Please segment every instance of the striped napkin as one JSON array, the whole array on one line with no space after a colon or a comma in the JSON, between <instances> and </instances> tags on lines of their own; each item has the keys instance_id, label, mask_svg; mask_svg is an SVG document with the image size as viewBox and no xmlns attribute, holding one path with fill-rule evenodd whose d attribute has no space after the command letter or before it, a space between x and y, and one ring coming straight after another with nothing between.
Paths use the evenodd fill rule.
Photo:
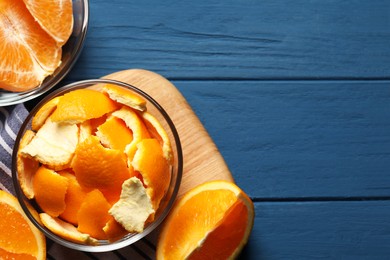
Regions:
<instances>
[{"instance_id":1,"label":"striped napkin","mask_svg":"<svg viewBox=\"0 0 390 260\"><path fill-rule=\"evenodd\" d=\"M7 191L15 195L11 174L11 166L13 146L18 132L22 124L22 123L29 113L23 104L5 107L0 107L0 185L0 189ZM66 248L47 239L47 259L111 259L155 259L156 232L154 232L143 239L129 246L122 249L103 253L90 253L78 251Z\"/></svg>"}]
</instances>

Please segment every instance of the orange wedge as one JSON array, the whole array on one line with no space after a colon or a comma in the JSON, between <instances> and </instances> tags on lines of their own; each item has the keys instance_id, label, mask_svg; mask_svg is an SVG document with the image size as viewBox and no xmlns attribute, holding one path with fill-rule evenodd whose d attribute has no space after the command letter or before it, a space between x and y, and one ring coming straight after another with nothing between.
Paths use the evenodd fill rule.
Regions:
<instances>
[{"instance_id":1,"label":"orange wedge","mask_svg":"<svg viewBox=\"0 0 390 260\"><path fill-rule=\"evenodd\" d=\"M248 240L253 225L254 217L254 210L253 203L245 193L233 183L224 181L211 181L200 185L189 191L175 204L173 209L166 220L159 237L156 254L158 259L232 259L236 258Z\"/></svg>"},{"instance_id":2,"label":"orange wedge","mask_svg":"<svg viewBox=\"0 0 390 260\"><path fill-rule=\"evenodd\" d=\"M42 214L39 214L41 220L44 226L46 227L55 234L56 234L64 238L77 243L90 244L94 245L98 242L95 239L91 238L90 235L79 232L76 227L58 218L54 217L51 216L45 213L40 213Z\"/></svg>"},{"instance_id":3,"label":"orange wedge","mask_svg":"<svg viewBox=\"0 0 390 260\"><path fill-rule=\"evenodd\" d=\"M126 146L133 140L133 136L132 132L126 125L123 120L116 117L109 117L106 122L101 125L97 128L96 136L98 136L102 144L110 148L122 151L124 151Z\"/></svg>"},{"instance_id":4,"label":"orange wedge","mask_svg":"<svg viewBox=\"0 0 390 260\"><path fill-rule=\"evenodd\" d=\"M21 155L20 150L27 146L34 137L35 133L31 130L27 130L24 134L20 141L19 145L19 149L17 157L17 172L20 185L23 192L28 199L34 198L33 181L33 177L35 173L39 167L39 163L35 160L29 157L25 157Z\"/></svg>"},{"instance_id":5,"label":"orange wedge","mask_svg":"<svg viewBox=\"0 0 390 260\"><path fill-rule=\"evenodd\" d=\"M80 232L90 234L93 238L100 239L107 239L107 236L103 229L108 221L110 220L110 215L107 213L111 206L107 201L104 196L99 190L95 189L87 194L87 195L78 212L78 229Z\"/></svg>"},{"instance_id":6,"label":"orange wedge","mask_svg":"<svg viewBox=\"0 0 390 260\"><path fill-rule=\"evenodd\" d=\"M119 103L130 107L140 111L145 111L146 109L146 102L143 98L124 88L116 85L110 84L108 84L103 87L103 93L107 93L112 100L114 100Z\"/></svg>"},{"instance_id":7,"label":"orange wedge","mask_svg":"<svg viewBox=\"0 0 390 260\"><path fill-rule=\"evenodd\" d=\"M22 0L4 0L0 2L0 50L1 54L0 65L0 88L12 91L25 91L36 87L41 84L45 77L53 73L61 62L62 49L57 45L56 41L45 32L34 19L24 4Z\"/></svg>"},{"instance_id":8,"label":"orange wedge","mask_svg":"<svg viewBox=\"0 0 390 260\"><path fill-rule=\"evenodd\" d=\"M68 179L60 175L54 171L49 169L42 165L38 170L34 176L33 181L33 187L36 200L41 209L50 215L56 217L60 215L64 211L66 206L65 201L65 196L67 191L68 185Z\"/></svg>"},{"instance_id":9,"label":"orange wedge","mask_svg":"<svg viewBox=\"0 0 390 260\"><path fill-rule=\"evenodd\" d=\"M53 122L59 122L71 124L77 124L93 118L98 118L117 109L118 105L104 94L98 91L89 89L79 89L67 93L62 96L59 101L57 105L57 109L53 113L51 117Z\"/></svg>"},{"instance_id":10,"label":"orange wedge","mask_svg":"<svg viewBox=\"0 0 390 260\"><path fill-rule=\"evenodd\" d=\"M143 139L138 143L137 148L132 164L134 170L140 172L142 176L143 181L147 188L147 192L151 199L155 210L157 209L169 186L170 180L170 174L168 161L164 158L162 149L159 143L156 139Z\"/></svg>"},{"instance_id":11,"label":"orange wedge","mask_svg":"<svg viewBox=\"0 0 390 260\"><path fill-rule=\"evenodd\" d=\"M0 190L0 259L46 259L46 241L44 236L30 221L23 211L17 199L12 195L4 191Z\"/></svg>"},{"instance_id":12,"label":"orange wedge","mask_svg":"<svg viewBox=\"0 0 390 260\"><path fill-rule=\"evenodd\" d=\"M72 32L73 28L73 15L72 0L23 0L32 15L45 31L57 41L59 45L63 45L69 38Z\"/></svg>"}]
</instances>

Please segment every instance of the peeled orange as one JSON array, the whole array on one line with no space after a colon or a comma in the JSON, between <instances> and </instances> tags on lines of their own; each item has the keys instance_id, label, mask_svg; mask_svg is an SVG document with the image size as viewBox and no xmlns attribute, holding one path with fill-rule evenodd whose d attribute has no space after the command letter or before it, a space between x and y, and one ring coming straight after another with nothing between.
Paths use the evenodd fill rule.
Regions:
<instances>
[{"instance_id":1,"label":"peeled orange","mask_svg":"<svg viewBox=\"0 0 390 260\"><path fill-rule=\"evenodd\" d=\"M0 190L0 259L46 259L46 241L44 236L30 221L24 213L16 198L12 195L4 191Z\"/></svg>"},{"instance_id":2,"label":"peeled orange","mask_svg":"<svg viewBox=\"0 0 390 260\"><path fill-rule=\"evenodd\" d=\"M209 181L194 188L188 192L177 202L167 218L160 234L157 246L157 259L233 259L237 257L243 247L247 242L253 225L254 217L254 209L252 201L249 198L240 188L231 182L223 181Z\"/></svg>"}]
</instances>

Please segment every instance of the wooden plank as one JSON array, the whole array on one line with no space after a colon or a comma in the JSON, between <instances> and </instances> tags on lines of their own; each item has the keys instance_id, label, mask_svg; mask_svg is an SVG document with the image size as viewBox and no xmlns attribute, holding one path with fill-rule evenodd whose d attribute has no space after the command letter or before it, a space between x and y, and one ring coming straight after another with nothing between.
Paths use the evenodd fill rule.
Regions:
<instances>
[{"instance_id":1,"label":"wooden plank","mask_svg":"<svg viewBox=\"0 0 390 260\"><path fill-rule=\"evenodd\" d=\"M190 104L221 152L235 180L251 197L260 199L358 197L381 196L390 197L390 123L390 82L355 82L333 81L329 82L307 81L298 82L262 81L173 81Z\"/></svg>"},{"instance_id":2,"label":"wooden plank","mask_svg":"<svg viewBox=\"0 0 390 260\"><path fill-rule=\"evenodd\" d=\"M387 259L390 254L390 227L389 223L390 213L390 201L360 201L358 202L313 202L291 203L255 203L256 214L254 227L249 242L243 251L240 259L344 259Z\"/></svg>"},{"instance_id":3,"label":"wooden plank","mask_svg":"<svg viewBox=\"0 0 390 260\"><path fill-rule=\"evenodd\" d=\"M389 19L390 1L369 1L359 0L337 1L310 0L284 1L267 0L263 1L220 1L216 0L198 1L141 1L136 3L126 0L107 1L103 0L90 1L90 22L86 44L81 58L69 77L71 81L89 78L97 78L116 71L131 68L142 68L154 71L172 79L205 79L324 78L390 78L390 34Z\"/></svg>"}]
</instances>

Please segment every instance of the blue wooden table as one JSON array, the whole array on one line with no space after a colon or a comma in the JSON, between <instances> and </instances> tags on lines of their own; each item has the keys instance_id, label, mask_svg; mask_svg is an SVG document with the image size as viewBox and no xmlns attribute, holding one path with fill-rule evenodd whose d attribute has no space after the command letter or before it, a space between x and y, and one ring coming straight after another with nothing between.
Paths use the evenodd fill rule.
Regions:
<instances>
[{"instance_id":1,"label":"blue wooden table","mask_svg":"<svg viewBox=\"0 0 390 260\"><path fill-rule=\"evenodd\" d=\"M247 259L389 259L390 255L390 2L383 0L325 0L261 0L255 1L219 0L189 1L168 0L164 1L92 0L90 4L90 24L85 47L79 61L63 83L99 77L124 69L139 68L155 71L171 80L186 98L212 137L226 161L237 183L255 202L256 218L250 240L241 257Z\"/></svg>"}]
</instances>

